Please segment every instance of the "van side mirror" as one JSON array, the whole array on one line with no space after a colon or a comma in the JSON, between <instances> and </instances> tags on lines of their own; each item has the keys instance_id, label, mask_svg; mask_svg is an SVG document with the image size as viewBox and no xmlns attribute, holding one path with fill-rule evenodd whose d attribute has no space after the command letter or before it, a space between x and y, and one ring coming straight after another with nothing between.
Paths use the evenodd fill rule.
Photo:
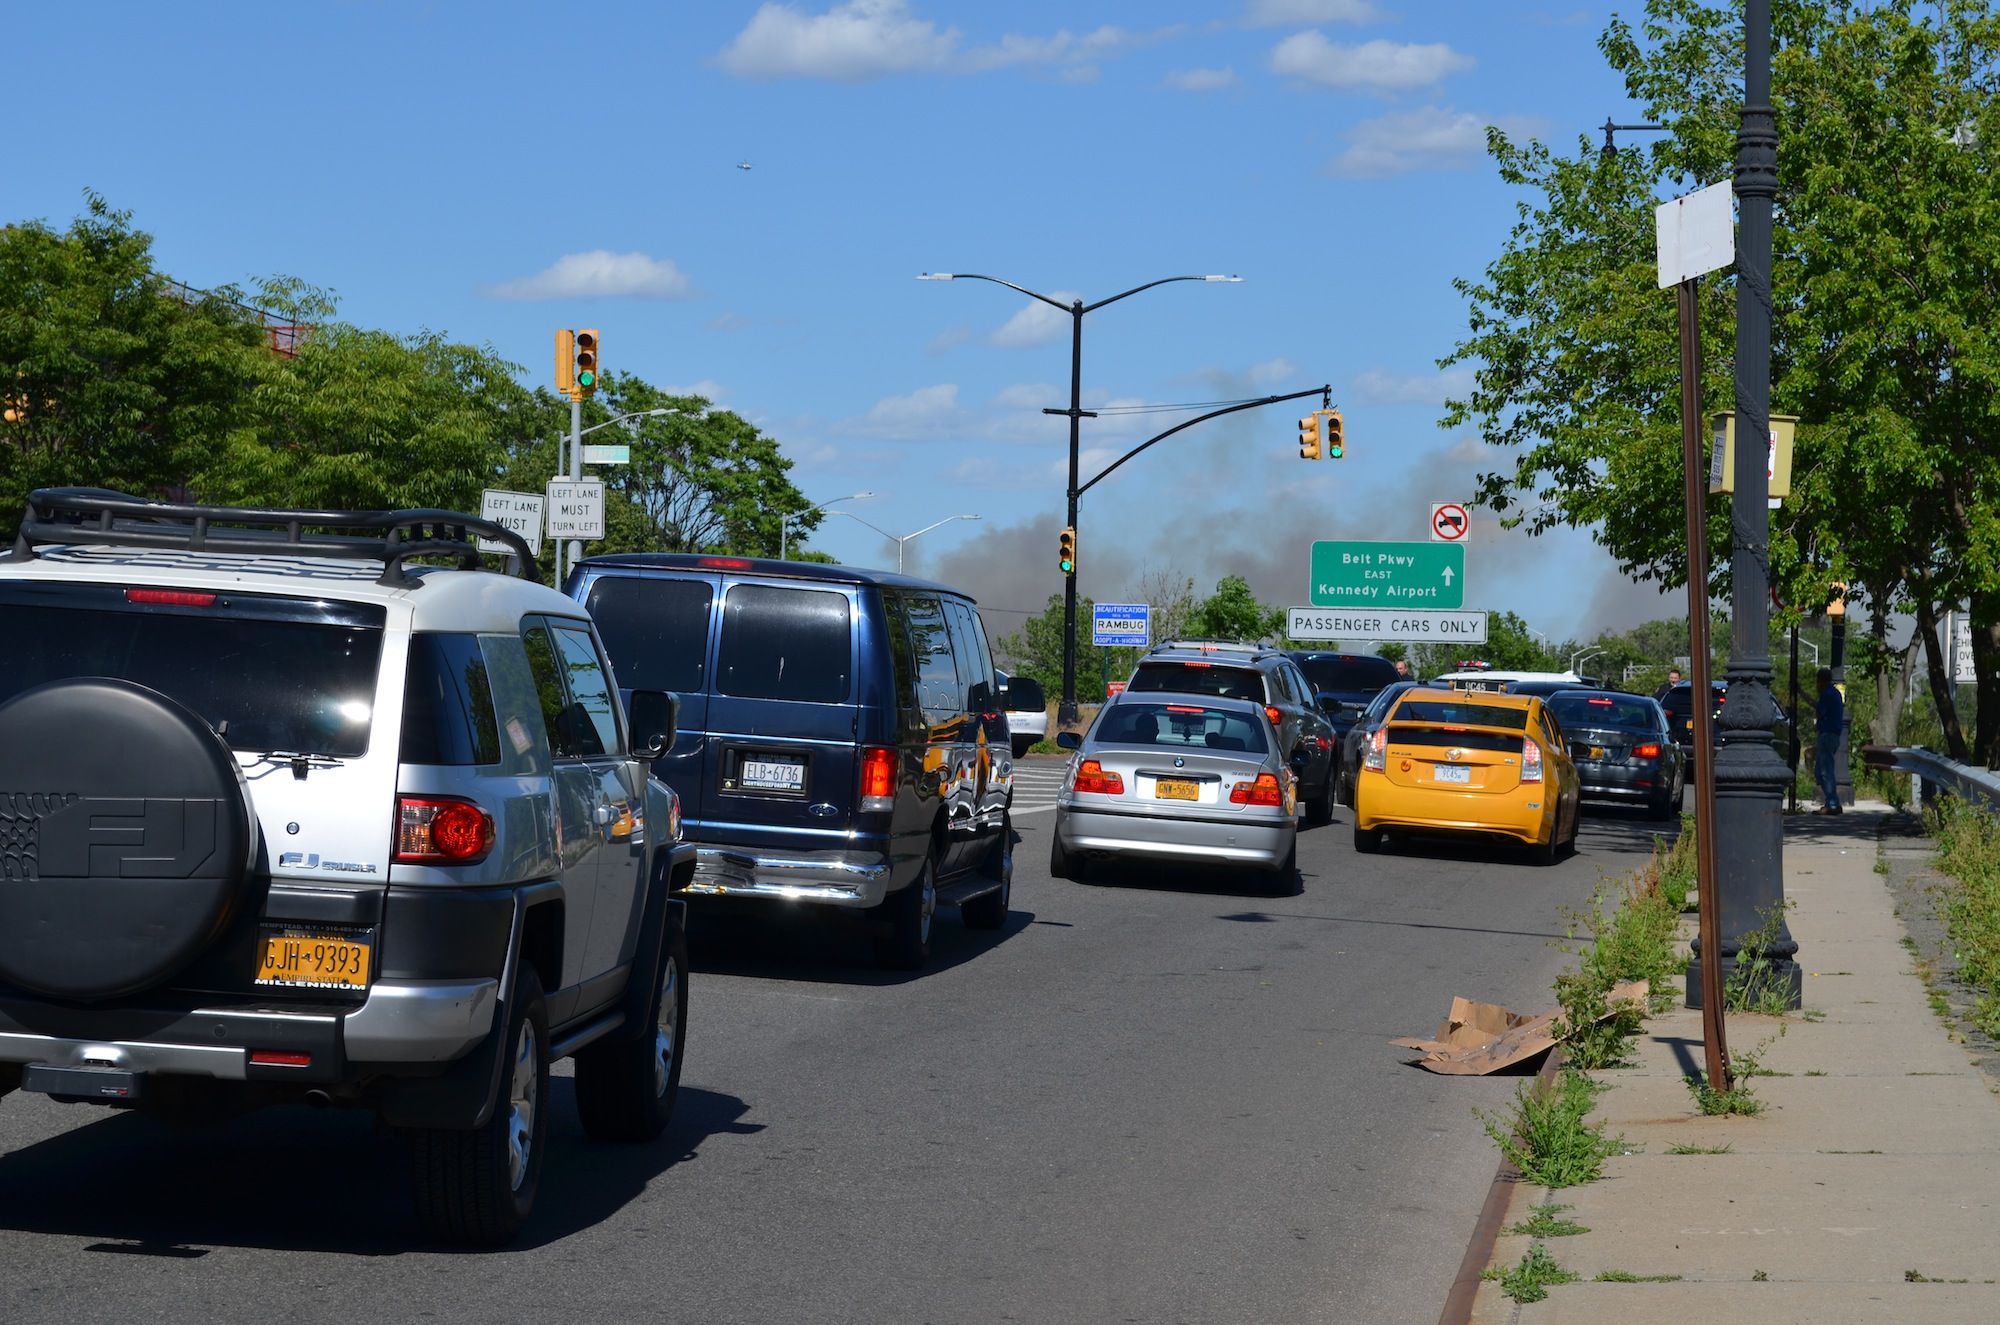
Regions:
<instances>
[{"instance_id":1,"label":"van side mirror","mask_svg":"<svg viewBox=\"0 0 2000 1325\"><path fill-rule=\"evenodd\" d=\"M1080 749L1083 743L1081 734L1073 731L1061 731L1055 737L1055 744L1061 749L1072 750Z\"/></svg>"},{"instance_id":2,"label":"van side mirror","mask_svg":"<svg viewBox=\"0 0 2000 1325\"><path fill-rule=\"evenodd\" d=\"M633 759L649 763L663 756L673 745L677 737L679 701L677 697L665 691L635 690L630 693L627 709Z\"/></svg>"}]
</instances>

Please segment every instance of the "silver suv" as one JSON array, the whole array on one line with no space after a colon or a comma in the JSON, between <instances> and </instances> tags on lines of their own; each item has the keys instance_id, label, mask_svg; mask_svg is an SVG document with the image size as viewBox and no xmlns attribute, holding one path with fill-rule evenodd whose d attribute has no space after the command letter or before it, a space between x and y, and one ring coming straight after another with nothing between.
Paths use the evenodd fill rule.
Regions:
<instances>
[{"instance_id":1,"label":"silver suv","mask_svg":"<svg viewBox=\"0 0 2000 1325\"><path fill-rule=\"evenodd\" d=\"M0 904L0 1090L194 1116L287 1099L371 1109L409 1140L419 1215L432 1235L463 1244L503 1243L529 1217L545 1151L550 1063L574 1056L578 1113L592 1137L637 1143L665 1129L677 1095L688 993L683 904L670 896L692 876L693 848L678 843L678 805L645 766L673 741L675 701L635 691L626 710L592 625L580 605L538 582L528 546L502 527L447 511L307 512L165 505L91 489L34 492L11 554L0 560ZM519 577L485 571L473 534L506 546Z\"/></svg>"}]
</instances>

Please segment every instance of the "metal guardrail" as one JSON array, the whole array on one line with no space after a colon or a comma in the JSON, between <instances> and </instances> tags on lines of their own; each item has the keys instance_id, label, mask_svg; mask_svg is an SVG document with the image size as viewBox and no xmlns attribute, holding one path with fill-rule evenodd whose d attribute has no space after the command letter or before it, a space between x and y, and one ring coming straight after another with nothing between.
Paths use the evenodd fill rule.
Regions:
<instances>
[{"instance_id":1,"label":"metal guardrail","mask_svg":"<svg viewBox=\"0 0 2000 1325\"><path fill-rule=\"evenodd\" d=\"M1939 791L1948 791L1969 803L1981 805L1989 809L2000 809L2000 772L1961 764L1935 752L1921 747L1895 747L1888 751L1890 767L1911 773L1920 781L1924 800L1928 801ZM1874 751L1880 751L1880 747L1869 747Z\"/></svg>"}]
</instances>

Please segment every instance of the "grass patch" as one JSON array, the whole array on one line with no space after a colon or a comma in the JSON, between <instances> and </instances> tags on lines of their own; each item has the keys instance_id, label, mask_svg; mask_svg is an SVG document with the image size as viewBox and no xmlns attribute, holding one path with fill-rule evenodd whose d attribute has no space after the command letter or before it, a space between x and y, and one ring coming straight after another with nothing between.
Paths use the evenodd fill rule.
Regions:
<instances>
[{"instance_id":1,"label":"grass patch","mask_svg":"<svg viewBox=\"0 0 2000 1325\"><path fill-rule=\"evenodd\" d=\"M1708 1083L1701 1072L1686 1076L1686 1082L1700 1113L1706 1116L1754 1116L1762 1111L1764 1104L1749 1086L1740 1081L1727 1090L1720 1089Z\"/></svg>"},{"instance_id":2,"label":"grass patch","mask_svg":"<svg viewBox=\"0 0 2000 1325\"><path fill-rule=\"evenodd\" d=\"M1807 1070L1802 1075L1806 1077L1825 1077L1829 1075L1825 1070Z\"/></svg>"},{"instance_id":3,"label":"grass patch","mask_svg":"<svg viewBox=\"0 0 2000 1325\"><path fill-rule=\"evenodd\" d=\"M1953 882L1943 893L1941 912L1953 947L1959 975L1975 992L1972 1020L1986 1035L2000 1037L2000 817L1946 797L1928 814L1930 831L1937 844L1937 864Z\"/></svg>"},{"instance_id":4,"label":"grass patch","mask_svg":"<svg viewBox=\"0 0 2000 1325\"><path fill-rule=\"evenodd\" d=\"M1563 1213L1572 1208L1568 1205L1545 1204L1533 1208L1528 1219L1516 1223L1505 1230L1506 1234L1541 1239L1579 1235L1590 1231L1587 1227L1563 1217Z\"/></svg>"},{"instance_id":5,"label":"grass patch","mask_svg":"<svg viewBox=\"0 0 2000 1325\"><path fill-rule=\"evenodd\" d=\"M1783 928L1785 904L1781 903L1769 909L1758 927L1741 936L1734 964L1724 988L1725 1010L1781 1016L1792 1010L1789 989L1777 976L1778 963L1769 955Z\"/></svg>"},{"instance_id":6,"label":"grass patch","mask_svg":"<svg viewBox=\"0 0 2000 1325\"><path fill-rule=\"evenodd\" d=\"M1676 1143L1669 1146L1665 1153L1672 1155L1715 1155L1732 1153L1733 1145L1729 1143L1712 1146L1706 1146L1684 1143Z\"/></svg>"},{"instance_id":7,"label":"grass patch","mask_svg":"<svg viewBox=\"0 0 2000 1325\"><path fill-rule=\"evenodd\" d=\"M1504 1117L1475 1111L1485 1130L1502 1153L1531 1183L1550 1188L1559 1188L1596 1180L1601 1174L1603 1161L1620 1151L1622 1139L1603 1135L1601 1124L1593 1125L1586 1121L1600 1087L1580 1072L1566 1067L1553 1082L1536 1081L1517 1088L1514 1105Z\"/></svg>"},{"instance_id":8,"label":"grass patch","mask_svg":"<svg viewBox=\"0 0 2000 1325\"><path fill-rule=\"evenodd\" d=\"M1610 1283L1665 1283L1681 1281L1682 1276L1677 1274L1663 1274L1643 1275L1623 1270L1612 1269L1599 1272L1595 1277L1595 1282Z\"/></svg>"},{"instance_id":9,"label":"grass patch","mask_svg":"<svg viewBox=\"0 0 2000 1325\"><path fill-rule=\"evenodd\" d=\"M1546 1299L1548 1285L1577 1282L1579 1275L1561 1266L1538 1242L1528 1250L1518 1264L1510 1268L1490 1267L1482 1273L1482 1278L1499 1282L1503 1293L1518 1303L1527 1304Z\"/></svg>"}]
</instances>

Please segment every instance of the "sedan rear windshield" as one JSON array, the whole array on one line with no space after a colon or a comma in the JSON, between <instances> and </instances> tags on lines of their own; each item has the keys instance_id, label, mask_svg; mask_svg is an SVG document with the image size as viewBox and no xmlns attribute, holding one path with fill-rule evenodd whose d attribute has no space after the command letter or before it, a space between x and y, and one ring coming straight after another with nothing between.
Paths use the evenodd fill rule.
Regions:
<instances>
[{"instance_id":1,"label":"sedan rear windshield","mask_svg":"<svg viewBox=\"0 0 2000 1325\"><path fill-rule=\"evenodd\" d=\"M1525 731L1527 711L1524 707L1504 707L1467 701L1423 700L1405 700L1391 712L1390 723L1427 723L1443 725L1491 727Z\"/></svg>"},{"instance_id":2,"label":"sedan rear windshield","mask_svg":"<svg viewBox=\"0 0 2000 1325\"><path fill-rule=\"evenodd\" d=\"M1550 706L1560 724L1565 728L1606 727L1624 728L1645 731L1657 731L1660 725L1653 704L1640 699L1597 696L1564 695L1551 700Z\"/></svg>"},{"instance_id":3,"label":"sedan rear windshield","mask_svg":"<svg viewBox=\"0 0 2000 1325\"><path fill-rule=\"evenodd\" d=\"M1332 655L1299 657L1295 654L1295 659L1316 692L1343 693L1372 693L1400 679L1393 663L1383 658L1367 655Z\"/></svg>"},{"instance_id":4,"label":"sedan rear windshield","mask_svg":"<svg viewBox=\"0 0 2000 1325\"><path fill-rule=\"evenodd\" d=\"M1162 662L1142 664L1136 671L1128 688L1135 692L1173 692L1242 699L1262 704L1266 698L1262 674L1255 670L1194 662L1177 663Z\"/></svg>"},{"instance_id":5,"label":"sedan rear windshield","mask_svg":"<svg viewBox=\"0 0 2000 1325\"><path fill-rule=\"evenodd\" d=\"M0 635L0 703L43 683L83 677L121 678L166 694L208 723L234 751L359 757L368 751L385 616L381 608L343 606L329 610L298 600L220 596L220 604L126 604L124 592L88 589L53 595L27 591L0 598L7 628Z\"/></svg>"},{"instance_id":6,"label":"sedan rear windshield","mask_svg":"<svg viewBox=\"0 0 2000 1325\"><path fill-rule=\"evenodd\" d=\"M1098 744L1155 746L1269 754L1269 725L1260 714L1255 717L1235 711L1214 709L1199 705L1121 702L1106 709L1091 739Z\"/></svg>"}]
</instances>

